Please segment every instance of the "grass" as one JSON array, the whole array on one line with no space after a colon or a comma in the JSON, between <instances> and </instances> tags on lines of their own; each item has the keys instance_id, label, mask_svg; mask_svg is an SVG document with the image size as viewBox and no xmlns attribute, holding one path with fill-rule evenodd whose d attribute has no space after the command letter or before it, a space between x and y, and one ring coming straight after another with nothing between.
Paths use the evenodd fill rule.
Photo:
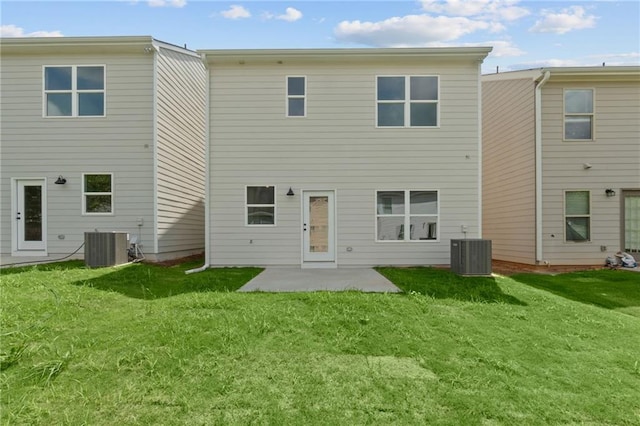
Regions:
<instances>
[{"instance_id":1,"label":"grass","mask_svg":"<svg viewBox=\"0 0 640 426\"><path fill-rule=\"evenodd\" d=\"M232 292L260 270L254 269L219 269L186 276L182 272L196 265L167 268L138 264L118 268L86 269L79 263L69 263L2 271L0 413L2 424L157 424L161 425L258 424L298 425L353 424L637 424L640 420L640 318L621 311L532 287L529 276L462 279L444 271L425 268L379 269L407 292L403 294L326 293L273 294ZM612 271L611 288L637 277L632 272ZM638 294L623 285L616 291ZM591 272L583 278L600 276Z\"/></svg>"}]
</instances>

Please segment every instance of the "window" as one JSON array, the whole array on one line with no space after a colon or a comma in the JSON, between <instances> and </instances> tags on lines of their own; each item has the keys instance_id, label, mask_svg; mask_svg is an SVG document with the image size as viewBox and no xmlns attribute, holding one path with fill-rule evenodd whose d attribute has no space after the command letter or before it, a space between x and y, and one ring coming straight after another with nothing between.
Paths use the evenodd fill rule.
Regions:
<instances>
[{"instance_id":1,"label":"window","mask_svg":"<svg viewBox=\"0 0 640 426\"><path fill-rule=\"evenodd\" d=\"M437 127L439 123L439 77L435 76L378 76L377 81L377 127Z\"/></svg>"},{"instance_id":2,"label":"window","mask_svg":"<svg viewBox=\"0 0 640 426\"><path fill-rule=\"evenodd\" d=\"M376 228L376 241L411 241L438 240L438 191L400 191L376 191L376 216L377 221Z\"/></svg>"},{"instance_id":3,"label":"window","mask_svg":"<svg viewBox=\"0 0 640 426\"><path fill-rule=\"evenodd\" d=\"M83 214L113 214L113 174L83 174Z\"/></svg>"},{"instance_id":4,"label":"window","mask_svg":"<svg viewBox=\"0 0 640 426\"><path fill-rule=\"evenodd\" d=\"M593 127L594 113L593 90L589 89L581 89L577 90L573 89L564 91L564 140L593 140Z\"/></svg>"},{"instance_id":5,"label":"window","mask_svg":"<svg viewBox=\"0 0 640 426\"><path fill-rule=\"evenodd\" d=\"M44 116L53 117L105 116L105 66L45 66L44 71Z\"/></svg>"},{"instance_id":6,"label":"window","mask_svg":"<svg viewBox=\"0 0 640 426\"><path fill-rule=\"evenodd\" d=\"M287 78L287 117L306 117L306 77L302 76L291 76Z\"/></svg>"},{"instance_id":7,"label":"window","mask_svg":"<svg viewBox=\"0 0 640 426\"><path fill-rule=\"evenodd\" d=\"M275 186L246 186L246 225L275 225Z\"/></svg>"},{"instance_id":8,"label":"window","mask_svg":"<svg viewBox=\"0 0 640 426\"><path fill-rule=\"evenodd\" d=\"M565 191L565 241L570 242L583 242L590 241L590 191Z\"/></svg>"}]
</instances>

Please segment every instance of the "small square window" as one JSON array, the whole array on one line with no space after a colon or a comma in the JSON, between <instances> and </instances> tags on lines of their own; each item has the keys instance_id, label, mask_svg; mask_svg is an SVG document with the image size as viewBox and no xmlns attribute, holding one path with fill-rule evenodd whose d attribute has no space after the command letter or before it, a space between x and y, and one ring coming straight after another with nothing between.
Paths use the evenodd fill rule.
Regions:
<instances>
[{"instance_id":1,"label":"small square window","mask_svg":"<svg viewBox=\"0 0 640 426\"><path fill-rule=\"evenodd\" d=\"M251 226L258 225L275 225L275 186L246 186L246 224Z\"/></svg>"},{"instance_id":2,"label":"small square window","mask_svg":"<svg viewBox=\"0 0 640 426\"><path fill-rule=\"evenodd\" d=\"M83 214L113 214L113 174L83 174Z\"/></svg>"},{"instance_id":3,"label":"small square window","mask_svg":"<svg viewBox=\"0 0 640 426\"><path fill-rule=\"evenodd\" d=\"M101 117L105 115L105 66L44 66L44 117Z\"/></svg>"}]
</instances>

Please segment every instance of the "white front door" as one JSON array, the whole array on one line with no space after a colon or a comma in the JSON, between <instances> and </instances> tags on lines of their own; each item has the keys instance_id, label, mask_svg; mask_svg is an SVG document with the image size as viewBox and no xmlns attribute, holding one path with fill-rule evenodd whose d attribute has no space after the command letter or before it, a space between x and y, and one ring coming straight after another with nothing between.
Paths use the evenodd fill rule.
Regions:
<instances>
[{"instance_id":1,"label":"white front door","mask_svg":"<svg viewBox=\"0 0 640 426\"><path fill-rule=\"evenodd\" d=\"M334 191L303 191L303 262L335 262L335 208L334 204L335 196Z\"/></svg>"},{"instance_id":2,"label":"white front door","mask_svg":"<svg viewBox=\"0 0 640 426\"><path fill-rule=\"evenodd\" d=\"M38 252L36 254L43 254L42 252L46 251L46 187L44 179L20 179L15 181L15 192L13 213L14 215L15 242L14 246L17 252Z\"/></svg>"}]
</instances>

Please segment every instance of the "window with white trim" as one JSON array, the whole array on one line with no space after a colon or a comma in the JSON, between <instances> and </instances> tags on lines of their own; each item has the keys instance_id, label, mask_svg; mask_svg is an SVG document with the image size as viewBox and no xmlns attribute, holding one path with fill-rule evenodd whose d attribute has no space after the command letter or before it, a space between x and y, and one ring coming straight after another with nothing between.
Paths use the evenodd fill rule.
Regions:
<instances>
[{"instance_id":1,"label":"window with white trim","mask_svg":"<svg viewBox=\"0 0 640 426\"><path fill-rule=\"evenodd\" d=\"M564 91L564 140L593 140L594 120L594 91L591 89L568 89Z\"/></svg>"},{"instance_id":2,"label":"window with white trim","mask_svg":"<svg viewBox=\"0 0 640 426\"><path fill-rule=\"evenodd\" d=\"M246 186L246 225L252 226L259 225L275 225L275 186Z\"/></svg>"},{"instance_id":3,"label":"window with white trim","mask_svg":"<svg viewBox=\"0 0 640 426\"><path fill-rule=\"evenodd\" d=\"M113 214L113 174L108 173L104 174L83 174L83 214Z\"/></svg>"},{"instance_id":4,"label":"window with white trim","mask_svg":"<svg viewBox=\"0 0 640 426\"><path fill-rule=\"evenodd\" d=\"M570 242L585 242L590 241L590 191L565 191L565 241Z\"/></svg>"},{"instance_id":5,"label":"window with white trim","mask_svg":"<svg viewBox=\"0 0 640 426\"><path fill-rule=\"evenodd\" d=\"M392 191L376 191L376 241L415 241L438 240L439 203L438 198L438 191L416 190L396 190Z\"/></svg>"},{"instance_id":6,"label":"window with white trim","mask_svg":"<svg viewBox=\"0 0 640 426\"><path fill-rule=\"evenodd\" d=\"M377 100L376 121L378 127L439 127L439 76L378 76L376 84Z\"/></svg>"},{"instance_id":7,"label":"window with white trim","mask_svg":"<svg viewBox=\"0 0 640 426\"><path fill-rule=\"evenodd\" d=\"M287 76L287 117L306 117L306 77L302 76Z\"/></svg>"},{"instance_id":8,"label":"window with white trim","mask_svg":"<svg viewBox=\"0 0 640 426\"><path fill-rule=\"evenodd\" d=\"M101 117L105 115L105 66L99 65L91 65L87 66L44 66L44 117Z\"/></svg>"}]
</instances>

